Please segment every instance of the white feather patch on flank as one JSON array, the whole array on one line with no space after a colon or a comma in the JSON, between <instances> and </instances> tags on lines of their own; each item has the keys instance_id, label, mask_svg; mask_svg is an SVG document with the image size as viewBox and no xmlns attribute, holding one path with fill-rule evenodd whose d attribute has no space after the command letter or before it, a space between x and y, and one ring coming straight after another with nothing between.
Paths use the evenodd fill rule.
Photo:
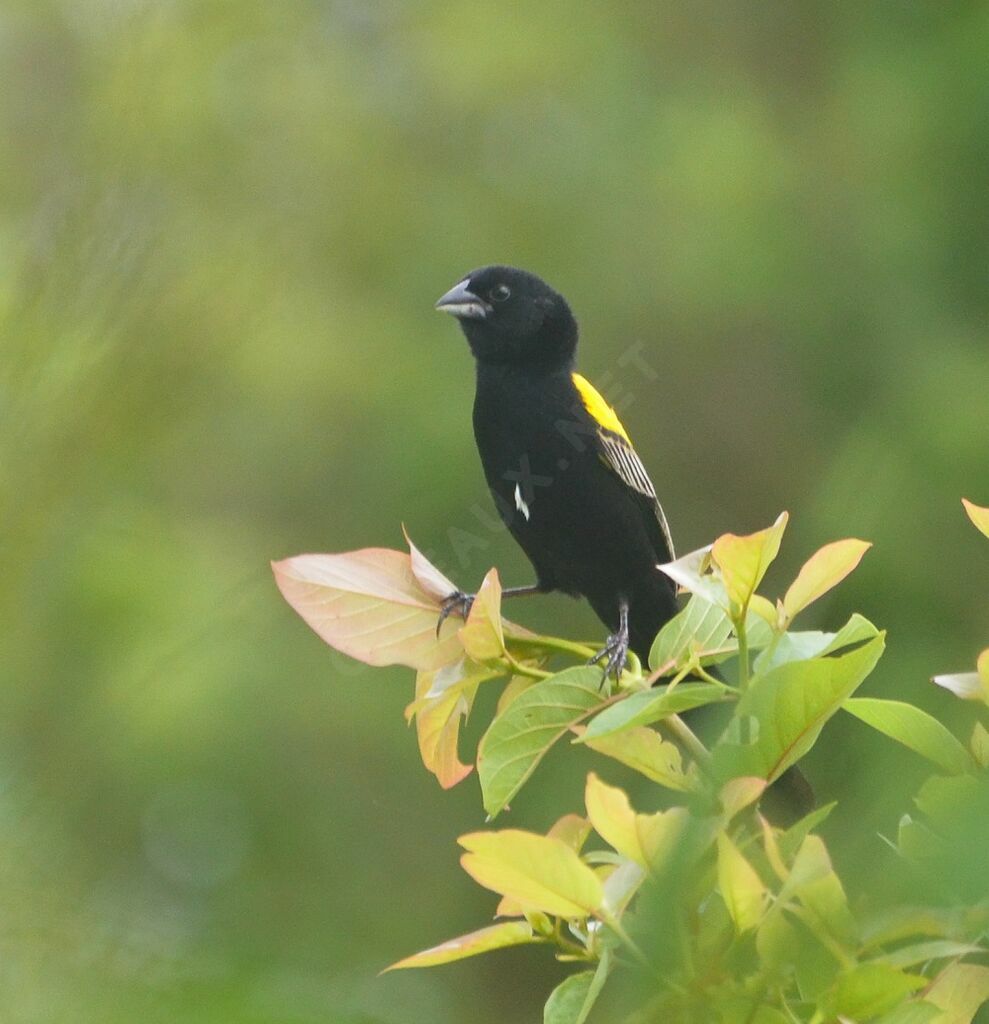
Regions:
<instances>
[{"instance_id":1,"label":"white feather patch on flank","mask_svg":"<svg viewBox=\"0 0 989 1024\"><path fill-rule=\"evenodd\" d=\"M515 502L517 510L520 511L528 522L530 519L530 511L522 496L519 484L517 482L515 490Z\"/></svg>"}]
</instances>

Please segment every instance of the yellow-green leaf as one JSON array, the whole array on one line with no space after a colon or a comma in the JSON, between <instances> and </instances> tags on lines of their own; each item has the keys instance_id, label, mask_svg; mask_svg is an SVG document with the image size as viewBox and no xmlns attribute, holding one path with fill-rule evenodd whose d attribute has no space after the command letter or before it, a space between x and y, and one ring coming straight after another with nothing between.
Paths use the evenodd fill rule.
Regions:
<instances>
[{"instance_id":1,"label":"yellow-green leaf","mask_svg":"<svg viewBox=\"0 0 989 1024\"><path fill-rule=\"evenodd\" d=\"M497 571L493 567L485 577L476 595L466 622L459 632L459 638L469 657L480 663L500 658L504 654L505 644L501 616L501 586Z\"/></svg>"},{"instance_id":2,"label":"yellow-green leaf","mask_svg":"<svg viewBox=\"0 0 989 1024\"><path fill-rule=\"evenodd\" d=\"M471 679L468 686L453 685L433 697L427 696L434 683L436 673L419 673L417 677L415 710L417 735L421 758L425 767L434 775L445 790L457 784L471 772L473 765L460 762L458 755L459 727L468 714L476 694L479 679Z\"/></svg>"},{"instance_id":3,"label":"yellow-green leaf","mask_svg":"<svg viewBox=\"0 0 989 1024\"><path fill-rule=\"evenodd\" d=\"M824 842L817 835L807 835L797 854L789 876L783 886L780 895L781 900L795 895L811 915L841 944L848 946L857 941L857 927L848 907L847 897L839 879L834 871Z\"/></svg>"},{"instance_id":4,"label":"yellow-green leaf","mask_svg":"<svg viewBox=\"0 0 989 1024\"><path fill-rule=\"evenodd\" d=\"M591 831L591 824L587 819L579 815L571 813L563 816L557 820L549 830L547 834L552 837L562 840L576 852L580 852Z\"/></svg>"},{"instance_id":5,"label":"yellow-green leaf","mask_svg":"<svg viewBox=\"0 0 989 1024\"><path fill-rule=\"evenodd\" d=\"M518 675L512 677L504 688L499 697L496 708L496 715L500 715L516 697L531 687L537 681L530 676Z\"/></svg>"},{"instance_id":6,"label":"yellow-green leaf","mask_svg":"<svg viewBox=\"0 0 989 1024\"><path fill-rule=\"evenodd\" d=\"M845 539L828 544L816 552L804 565L783 599L784 616L789 620L836 585L856 568L867 550L871 547L871 543L855 539Z\"/></svg>"},{"instance_id":7,"label":"yellow-green leaf","mask_svg":"<svg viewBox=\"0 0 989 1024\"><path fill-rule=\"evenodd\" d=\"M675 857L682 847L685 835L696 821L685 807L673 807L668 810L649 814L636 814L636 829L647 866L656 873L661 872L667 863ZM709 838L713 838L713 834L704 840L705 845Z\"/></svg>"},{"instance_id":8,"label":"yellow-green leaf","mask_svg":"<svg viewBox=\"0 0 989 1024\"><path fill-rule=\"evenodd\" d=\"M717 868L719 889L737 931L741 933L756 927L761 919L766 905L767 891L758 874L726 834L722 832L717 836L718 863Z\"/></svg>"},{"instance_id":9,"label":"yellow-green leaf","mask_svg":"<svg viewBox=\"0 0 989 1024\"><path fill-rule=\"evenodd\" d=\"M957 959L968 955L985 953L983 947L969 943L943 939L915 943L901 948L877 958L883 962L899 968L907 968L941 959Z\"/></svg>"},{"instance_id":10,"label":"yellow-green leaf","mask_svg":"<svg viewBox=\"0 0 989 1024\"><path fill-rule=\"evenodd\" d=\"M831 1015L850 1018L856 1021L870 1020L894 1008L913 992L927 984L927 979L922 976L905 973L887 964L872 962L858 965L840 974L825 1001Z\"/></svg>"},{"instance_id":11,"label":"yellow-green leaf","mask_svg":"<svg viewBox=\"0 0 989 1024\"><path fill-rule=\"evenodd\" d=\"M422 709L429 706L440 697L456 691L465 691L471 689L475 684L499 676L498 670L478 664L466 658L460 660L433 671L416 673L416 697L404 710L404 717L408 723Z\"/></svg>"},{"instance_id":12,"label":"yellow-green leaf","mask_svg":"<svg viewBox=\"0 0 989 1024\"><path fill-rule=\"evenodd\" d=\"M763 596L758 594L752 594L749 603L749 612L760 619L773 630L779 628L780 620L779 607Z\"/></svg>"},{"instance_id":13,"label":"yellow-green leaf","mask_svg":"<svg viewBox=\"0 0 989 1024\"><path fill-rule=\"evenodd\" d=\"M682 807L652 814L638 814L634 812L624 791L604 783L593 773L589 773L585 790L585 801L588 817L598 834L618 852L641 866L658 870L675 849L689 822L689 813Z\"/></svg>"},{"instance_id":14,"label":"yellow-green leaf","mask_svg":"<svg viewBox=\"0 0 989 1024\"><path fill-rule=\"evenodd\" d=\"M948 966L934 981L925 996L925 1000L939 1007L943 1011L932 1024L970 1024L977 1011L989 998L989 967L974 964L956 963Z\"/></svg>"},{"instance_id":15,"label":"yellow-green leaf","mask_svg":"<svg viewBox=\"0 0 989 1024\"><path fill-rule=\"evenodd\" d=\"M595 773L589 773L585 789L585 803L588 817L596 832L618 852L644 866L646 861L636 824L636 816L624 791L619 788L610 786L600 780Z\"/></svg>"},{"instance_id":16,"label":"yellow-green leaf","mask_svg":"<svg viewBox=\"0 0 989 1024\"><path fill-rule=\"evenodd\" d=\"M428 967L455 961L497 949L540 941L526 921L512 921L496 924L455 938L401 960L389 966L385 971Z\"/></svg>"},{"instance_id":17,"label":"yellow-green leaf","mask_svg":"<svg viewBox=\"0 0 989 1024\"><path fill-rule=\"evenodd\" d=\"M766 789L767 784L764 779L757 777L739 777L728 781L722 788L720 794L720 799L726 821L730 821L739 812L757 801Z\"/></svg>"},{"instance_id":18,"label":"yellow-green leaf","mask_svg":"<svg viewBox=\"0 0 989 1024\"><path fill-rule=\"evenodd\" d=\"M989 537L989 507L980 506L968 500L963 498L962 501L966 511L971 521L985 536Z\"/></svg>"},{"instance_id":19,"label":"yellow-green leaf","mask_svg":"<svg viewBox=\"0 0 989 1024\"><path fill-rule=\"evenodd\" d=\"M970 741L970 750L977 763L983 768L989 767L989 733L981 722L976 722L973 731Z\"/></svg>"},{"instance_id":20,"label":"yellow-green leaf","mask_svg":"<svg viewBox=\"0 0 989 1024\"><path fill-rule=\"evenodd\" d=\"M590 822L585 818L575 814L567 814L557 820L547 833L549 837L560 839L579 854L591 830ZM521 916L524 912L522 906L512 899L506 896L500 901L495 913L495 917L510 917Z\"/></svg>"},{"instance_id":21,"label":"yellow-green leaf","mask_svg":"<svg viewBox=\"0 0 989 1024\"><path fill-rule=\"evenodd\" d=\"M655 730L645 727L637 727L618 734L611 734L601 738L587 740L586 745L595 751L613 759L639 772L656 783L677 791L687 791L693 788L693 781L683 772L681 753L675 744L665 741ZM584 732L584 727L577 727L573 730L580 738Z\"/></svg>"},{"instance_id":22,"label":"yellow-green leaf","mask_svg":"<svg viewBox=\"0 0 989 1024\"><path fill-rule=\"evenodd\" d=\"M518 830L504 830L497 832L476 832L460 837L459 842L468 852L461 857L461 865L479 884L502 895L510 897L523 907L570 919L585 918L599 909L603 898L602 883L593 870L584 863L573 849L560 839Z\"/></svg>"},{"instance_id":23,"label":"yellow-green leaf","mask_svg":"<svg viewBox=\"0 0 989 1024\"><path fill-rule=\"evenodd\" d=\"M720 569L733 610L745 609L769 566L776 557L788 519L788 513L783 512L772 526L752 534L743 536L726 534L718 538L711 551L711 557Z\"/></svg>"}]
</instances>

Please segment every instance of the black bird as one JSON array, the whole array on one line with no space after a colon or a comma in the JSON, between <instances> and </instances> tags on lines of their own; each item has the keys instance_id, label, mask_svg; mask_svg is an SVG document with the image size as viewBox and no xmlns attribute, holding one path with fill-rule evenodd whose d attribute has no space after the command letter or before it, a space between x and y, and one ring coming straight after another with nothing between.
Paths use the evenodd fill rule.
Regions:
<instances>
[{"instance_id":1,"label":"black bird","mask_svg":"<svg viewBox=\"0 0 989 1024\"><path fill-rule=\"evenodd\" d=\"M620 675L630 647L644 662L657 631L678 611L674 583L656 567L674 558L669 528L652 483L616 413L589 382L574 370L579 327L565 299L533 273L497 264L471 272L439 299L435 308L456 316L476 360L476 392L473 415L474 432L486 478L500 515L534 567L538 581L532 586L505 589L504 596L556 591L585 597L612 634L595 660L605 662L605 673ZM474 596L457 591L445 603L440 621L453 611L466 615Z\"/></svg>"}]
</instances>

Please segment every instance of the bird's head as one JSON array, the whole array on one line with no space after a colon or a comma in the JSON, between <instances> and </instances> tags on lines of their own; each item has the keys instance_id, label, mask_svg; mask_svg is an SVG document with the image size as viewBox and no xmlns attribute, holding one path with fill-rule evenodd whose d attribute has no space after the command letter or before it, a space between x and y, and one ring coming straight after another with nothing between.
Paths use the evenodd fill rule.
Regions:
<instances>
[{"instance_id":1,"label":"bird's head","mask_svg":"<svg viewBox=\"0 0 989 1024\"><path fill-rule=\"evenodd\" d=\"M534 274L510 266L492 265L471 272L437 301L436 308L456 317L477 360L490 363L528 363L554 366L565 364L573 358L577 340L577 324L565 299Z\"/></svg>"}]
</instances>

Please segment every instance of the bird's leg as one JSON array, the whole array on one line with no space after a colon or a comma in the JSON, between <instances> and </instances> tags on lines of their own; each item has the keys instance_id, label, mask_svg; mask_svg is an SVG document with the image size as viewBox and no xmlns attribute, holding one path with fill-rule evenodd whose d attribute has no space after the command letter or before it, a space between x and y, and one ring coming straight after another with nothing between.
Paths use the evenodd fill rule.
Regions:
<instances>
[{"instance_id":1,"label":"bird's leg","mask_svg":"<svg viewBox=\"0 0 989 1024\"><path fill-rule=\"evenodd\" d=\"M605 662L603 680L611 675L617 680L626 666L629 646L628 611L628 602L622 599L619 606L619 627L617 631L609 636L605 645L588 663L593 665Z\"/></svg>"},{"instance_id":2,"label":"bird's leg","mask_svg":"<svg viewBox=\"0 0 989 1024\"><path fill-rule=\"evenodd\" d=\"M438 636L443 623L450 615L455 613L464 619L468 617L476 595L456 590L445 599L441 606L436 632ZM545 592L545 588L540 583L530 585L503 589L501 596L503 600L507 598L525 596Z\"/></svg>"}]
</instances>

